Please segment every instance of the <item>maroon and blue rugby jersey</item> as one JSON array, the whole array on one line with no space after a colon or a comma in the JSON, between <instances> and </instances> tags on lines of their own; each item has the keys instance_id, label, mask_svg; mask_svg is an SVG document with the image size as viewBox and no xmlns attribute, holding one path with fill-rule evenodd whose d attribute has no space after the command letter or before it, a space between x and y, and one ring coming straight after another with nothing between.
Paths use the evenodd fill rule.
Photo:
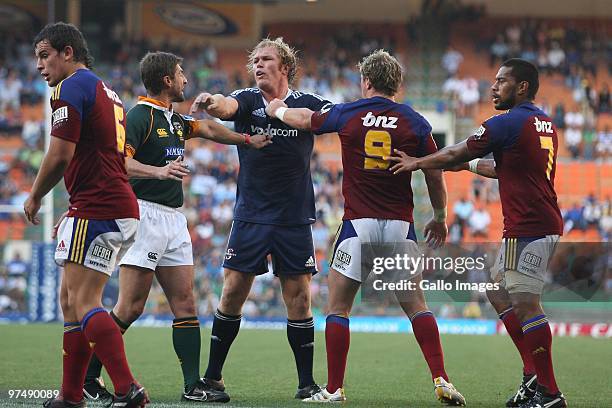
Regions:
<instances>
[{"instance_id":1,"label":"maroon and blue rugby jersey","mask_svg":"<svg viewBox=\"0 0 612 408\"><path fill-rule=\"evenodd\" d=\"M407 105L397 103L385 97L372 97L345 104L327 105L312 115L311 124L313 132L317 134L337 132L341 141L343 170L344 220L363 218L390 219L413 222L413 193L411 187L411 172L394 175L388 169L392 163L382 159L391 155L395 148L411 156L421 157L436 152L437 148L431 134L431 126L423 117Z\"/></svg>"},{"instance_id":2,"label":"maroon and blue rugby jersey","mask_svg":"<svg viewBox=\"0 0 612 408\"><path fill-rule=\"evenodd\" d=\"M507 112L493 117L484 122L475 134L467 139L467 145L470 152L481 157L492 152L494 156L504 219L503 238L535 237L549 235L561 235L563 231L563 224L554 187L558 141L556 129L551 120L545 113L529 101L518 105Z\"/></svg>"},{"instance_id":3,"label":"maroon and blue rugby jersey","mask_svg":"<svg viewBox=\"0 0 612 408\"><path fill-rule=\"evenodd\" d=\"M51 135L75 143L76 147L75 153L64 175L65 184L70 197L69 216L90 219L101 219L140 218L136 198L129 184L125 164L125 117L123 105L117 94L108 88L94 73L87 69L80 69L62 81L53 89L51 98L52 120Z\"/></svg>"}]
</instances>

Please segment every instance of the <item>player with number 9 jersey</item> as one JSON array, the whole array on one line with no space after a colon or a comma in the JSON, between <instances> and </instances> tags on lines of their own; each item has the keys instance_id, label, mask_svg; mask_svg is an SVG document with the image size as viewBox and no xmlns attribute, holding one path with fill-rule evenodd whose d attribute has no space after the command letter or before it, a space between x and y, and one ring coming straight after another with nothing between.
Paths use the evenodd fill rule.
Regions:
<instances>
[{"instance_id":1,"label":"player with number 9 jersey","mask_svg":"<svg viewBox=\"0 0 612 408\"><path fill-rule=\"evenodd\" d=\"M66 187L70 197L69 217L104 220L127 218L139 218L139 213L136 198L129 184L125 164L125 115L123 105L116 93L110 89L90 69L79 69L56 86L51 94L52 122L51 135L77 144L74 156L64 175Z\"/></svg>"},{"instance_id":2,"label":"player with number 9 jersey","mask_svg":"<svg viewBox=\"0 0 612 408\"><path fill-rule=\"evenodd\" d=\"M426 119L407 105L398 103L386 97L376 96L345 104L330 105L312 115L311 121L312 131L316 134L338 132L342 147L343 181L342 189L345 200L345 211L343 220L365 218L389 219L413 222L413 193L411 187L411 172L403 173L395 175L387 170L391 163L383 158L391 155L393 148L418 157L436 152L437 148L431 134L432 129Z\"/></svg>"}]
</instances>

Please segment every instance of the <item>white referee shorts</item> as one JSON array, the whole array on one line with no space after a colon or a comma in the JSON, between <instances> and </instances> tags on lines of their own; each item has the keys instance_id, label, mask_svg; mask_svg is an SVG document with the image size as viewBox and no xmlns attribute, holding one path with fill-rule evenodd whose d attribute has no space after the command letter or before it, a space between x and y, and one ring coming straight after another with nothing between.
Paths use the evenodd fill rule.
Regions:
<instances>
[{"instance_id":1,"label":"white referee shorts","mask_svg":"<svg viewBox=\"0 0 612 408\"><path fill-rule=\"evenodd\" d=\"M191 238L188 231L186 218L182 213L173 208L143 200L138 200L140 212L140 221L135 242L120 261L120 265L132 265L154 270L159 266L170 266L193 265L193 259Z\"/></svg>"}]
</instances>

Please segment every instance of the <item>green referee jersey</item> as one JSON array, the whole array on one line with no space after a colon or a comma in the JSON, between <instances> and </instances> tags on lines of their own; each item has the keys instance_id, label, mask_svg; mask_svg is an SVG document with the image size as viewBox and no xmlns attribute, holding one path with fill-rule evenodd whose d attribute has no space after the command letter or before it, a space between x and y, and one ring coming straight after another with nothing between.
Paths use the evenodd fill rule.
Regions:
<instances>
[{"instance_id":1,"label":"green referee jersey","mask_svg":"<svg viewBox=\"0 0 612 408\"><path fill-rule=\"evenodd\" d=\"M126 122L126 151L129 156L143 164L162 167L184 155L185 140L192 135L197 126L197 122L191 117L173 112L172 108L157 100L140 96L138 103L127 113ZM131 178L130 182L137 198L175 208L182 206L183 202L182 182L173 180L143 179Z\"/></svg>"}]
</instances>

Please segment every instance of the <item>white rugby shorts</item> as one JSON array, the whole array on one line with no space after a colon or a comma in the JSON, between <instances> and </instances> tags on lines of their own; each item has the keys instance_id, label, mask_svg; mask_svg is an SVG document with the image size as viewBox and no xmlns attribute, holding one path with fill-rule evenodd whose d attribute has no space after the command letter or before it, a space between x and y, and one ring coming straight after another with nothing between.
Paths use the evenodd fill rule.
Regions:
<instances>
[{"instance_id":1,"label":"white rugby shorts","mask_svg":"<svg viewBox=\"0 0 612 408\"><path fill-rule=\"evenodd\" d=\"M510 293L525 293L542 294L549 261L553 254L560 235L547 235L547 236L528 238L503 238L496 260L491 270L491 277L494 282L499 282Z\"/></svg>"},{"instance_id":2,"label":"white rugby shorts","mask_svg":"<svg viewBox=\"0 0 612 408\"><path fill-rule=\"evenodd\" d=\"M412 257L418 257L420 253L416 240L414 225L406 221L368 218L345 220L338 230L333 248L333 252L330 261L330 267L347 277L361 283L367 277L372 270L374 258L382 256L392 257L398 254L401 255L406 254ZM423 270L416 270L411 274L417 277ZM362 254L362 248L368 248L368 254ZM371 244L362 246L362 244Z\"/></svg>"},{"instance_id":3,"label":"white rugby shorts","mask_svg":"<svg viewBox=\"0 0 612 408\"><path fill-rule=\"evenodd\" d=\"M118 260L122 258L134 241L138 227L138 220L133 218L98 220L70 217L66 217L59 226L55 254L55 261L60 266L64 266L66 262L72 262L104 273L110 276L115 269Z\"/></svg>"},{"instance_id":4,"label":"white rugby shorts","mask_svg":"<svg viewBox=\"0 0 612 408\"><path fill-rule=\"evenodd\" d=\"M134 265L153 270L158 266L170 266L193 265L193 259L191 238L188 231L186 218L182 213L173 208L143 200L138 200L140 212L140 221L135 242L120 261L120 265Z\"/></svg>"}]
</instances>

